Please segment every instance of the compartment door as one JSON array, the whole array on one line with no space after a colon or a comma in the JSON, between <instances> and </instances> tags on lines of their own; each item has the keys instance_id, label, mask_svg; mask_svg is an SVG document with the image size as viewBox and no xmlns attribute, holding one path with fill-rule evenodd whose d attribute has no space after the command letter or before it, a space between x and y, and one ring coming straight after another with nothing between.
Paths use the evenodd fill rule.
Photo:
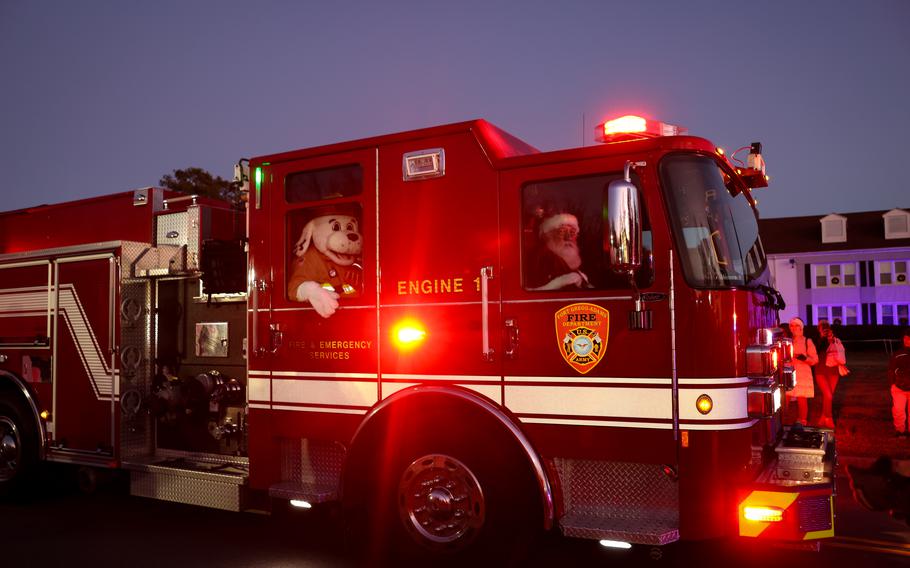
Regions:
<instances>
[{"instance_id":1,"label":"compartment door","mask_svg":"<svg viewBox=\"0 0 910 568\"><path fill-rule=\"evenodd\" d=\"M55 260L55 293L56 317L53 331L55 339L54 422L55 446L66 450L90 452L94 454L112 454L115 428L116 374L113 357L115 331L114 310L116 296L115 279L117 272L116 260L113 253Z\"/></svg>"}]
</instances>

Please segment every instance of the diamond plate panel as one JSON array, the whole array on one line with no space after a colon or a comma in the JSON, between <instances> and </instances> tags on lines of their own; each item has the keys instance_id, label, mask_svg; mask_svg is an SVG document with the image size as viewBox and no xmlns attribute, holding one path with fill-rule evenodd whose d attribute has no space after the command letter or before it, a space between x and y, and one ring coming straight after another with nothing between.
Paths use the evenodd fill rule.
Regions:
<instances>
[{"instance_id":1,"label":"diamond plate panel","mask_svg":"<svg viewBox=\"0 0 910 568\"><path fill-rule=\"evenodd\" d=\"M565 516L561 523L567 535L591 538L607 538L610 534L624 541L651 544L665 544L678 539L679 513L678 484L663 473L661 466L653 464L610 462L556 458L554 462L563 488Z\"/></svg>"},{"instance_id":2,"label":"diamond plate panel","mask_svg":"<svg viewBox=\"0 0 910 568\"><path fill-rule=\"evenodd\" d=\"M317 440L282 438L280 444L282 481L289 482L296 482L323 486L338 485L345 457L345 448L341 445L334 442Z\"/></svg>"},{"instance_id":3,"label":"diamond plate panel","mask_svg":"<svg viewBox=\"0 0 910 568\"><path fill-rule=\"evenodd\" d=\"M187 270L200 270L199 258L201 248L202 216L204 211L208 214L208 210L198 206L190 206L187 211L187 243L186 262Z\"/></svg>"},{"instance_id":4,"label":"diamond plate panel","mask_svg":"<svg viewBox=\"0 0 910 568\"><path fill-rule=\"evenodd\" d=\"M241 486L235 483L224 483L203 479L179 475L173 475L154 472L134 471L131 474L131 495L151 498L231 511L240 511L240 496Z\"/></svg>"},{"instance_id":5,"label":"diamond plate panel","mask_svg":"<svg viewBox=\"0 0 910 568\"><path fill-rule=\"evenodd\" d=\"M169 245L177 245L175 246L187 245L190 233L189 216L188 211L162 214L156 217L156 246Z\"/></svg>"},{"instance_id":6,"label":"diamond plate panel","mask_svg":"<svg viewBox=\"0 0 910 568\"><path fill-rule=\"evenodd\" d=\"M151 385L151 284L149 280L126 279L121 282L121 290L119 311L120 325L120 359L118 363L120 370L120 394L131 390L138 390L143 396L148 393ZM151 421L149 414L141 410L137 415L129 417L122 413L120 442L121 459L127 460L152 454L153 449Z\"/></svg>"}]
</instances>

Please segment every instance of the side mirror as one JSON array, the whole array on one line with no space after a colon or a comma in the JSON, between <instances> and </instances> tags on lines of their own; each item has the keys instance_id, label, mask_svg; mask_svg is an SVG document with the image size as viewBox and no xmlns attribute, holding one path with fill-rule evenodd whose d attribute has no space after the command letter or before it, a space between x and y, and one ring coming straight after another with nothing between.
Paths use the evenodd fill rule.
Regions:
<instances>
[{"instance_id":1,"label":"side mirror","mask_svg":"<svg viewBox=\"0 0 910 568\"><path fill-rule=\"evenodd\" d=\"M618 180L611 182L608 188L609 234L610 256L611 267L614 272L627 274L631 274L640 268L642 264L642 223L641 207L638 188L631 181L629 175L629 167L627 164L625 180Z\"/></svg>"}]
</instances>

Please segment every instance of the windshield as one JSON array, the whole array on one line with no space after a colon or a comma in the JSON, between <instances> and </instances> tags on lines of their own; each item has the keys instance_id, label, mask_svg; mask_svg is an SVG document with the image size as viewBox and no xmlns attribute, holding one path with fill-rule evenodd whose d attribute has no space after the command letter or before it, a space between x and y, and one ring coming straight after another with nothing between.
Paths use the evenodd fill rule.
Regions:
<instances>
[{"instance_id":1,"label":"windshield","mask_svg":"<svg viewBox=\"0 0 910 568\"><path fill-rule=\"evenodd\" d=\"M676 154L664 158L661 163L661 176L686 278L690 285L701 288L716 288L746 285L765 269L765 257L759 237L756 216L745 195L736 187L728 173L711 157L691 154Z\"/></svg>"}]
</instances>

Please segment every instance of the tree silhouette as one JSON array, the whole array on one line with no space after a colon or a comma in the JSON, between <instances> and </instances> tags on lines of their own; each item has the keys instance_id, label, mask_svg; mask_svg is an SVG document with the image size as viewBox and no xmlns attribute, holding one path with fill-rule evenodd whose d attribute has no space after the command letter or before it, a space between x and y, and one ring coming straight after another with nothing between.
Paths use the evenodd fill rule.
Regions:
<instances>
[{"instance_id":1,"label":"tree silhouette","mask_svg":"<svg viewBox=\"0 0 910 568\"><path fill-rule=\"evenodd\" d=\"M184 193L210 197L226 201L237 207L241 207L241 191L239 182L229 181L219 176L214 176L206 170L196 167L191 167L184 169L175 169L172 174L166 174L158 181L161 186Z\"/></svg>"}]
</instances>

